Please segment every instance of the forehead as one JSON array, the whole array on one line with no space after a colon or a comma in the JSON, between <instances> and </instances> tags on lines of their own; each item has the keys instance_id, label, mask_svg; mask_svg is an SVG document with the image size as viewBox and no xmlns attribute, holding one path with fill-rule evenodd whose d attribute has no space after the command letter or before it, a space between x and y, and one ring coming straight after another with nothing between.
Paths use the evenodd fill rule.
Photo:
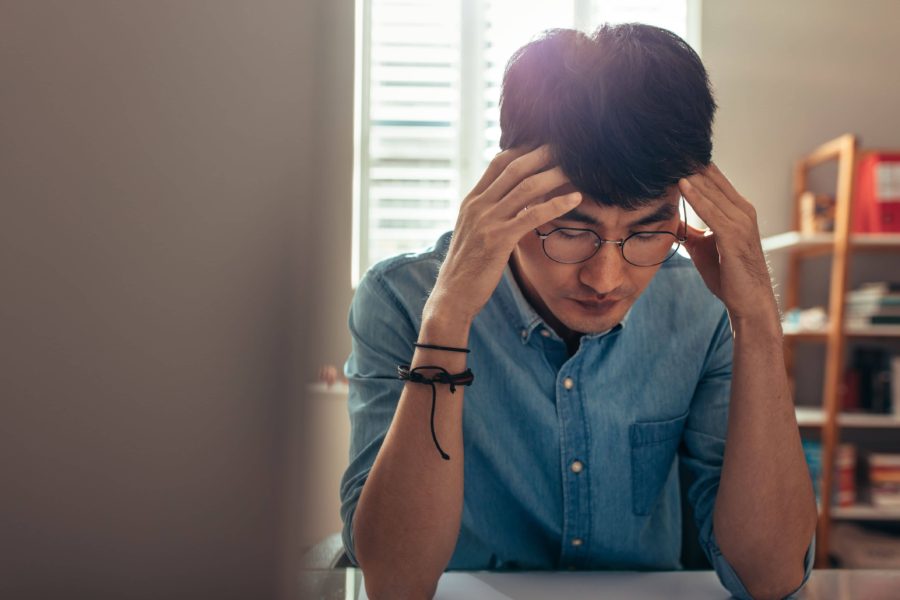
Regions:
<instances>
[{"instance_id":1,"label":"forehead","mask_svg":"<svg viewBox=\"0 0 900 600\"><path fill-rule=\"evenodd\" d=\"M595 225L616 226L633 223L654 216L653 221L667 220L678 215L678 203L680 196L677 186L672 186L663 197L652 200L634 209L626 209L616 206L601 205L590 197L586 197L584 201L574 209L558 219L564 221L568 220ZM558 195L557 191L552 195Z\"/></svg>"}]
</instances>

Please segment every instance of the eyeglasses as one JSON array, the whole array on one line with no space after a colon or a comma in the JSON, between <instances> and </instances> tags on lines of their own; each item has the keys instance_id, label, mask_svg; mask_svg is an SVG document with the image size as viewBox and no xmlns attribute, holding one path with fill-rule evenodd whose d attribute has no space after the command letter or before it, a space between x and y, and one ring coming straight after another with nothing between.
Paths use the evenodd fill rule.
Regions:
<instances>
[{"instance_id":1,"label":"eyeglasses","mask_svg":"<svg viewBox=\"0 0 900 600\"><path fill-rule=\"evenodd\" d=\"M546 256L556 262L564 264L577 264L588 260L596 254L604 243L612 243L618 246L624 260L635 266L646 267L659 265L671 258L686 240L686 223L684 235L680 238L675 234L667 231L658 231L636 232L621 240L605 240L592 230L584 228L557 228L545 234L535 229L535 233L542 241L542 247ZM685 210L684 197L681 197L682 210Z\"/></svg>"}]
</instances>

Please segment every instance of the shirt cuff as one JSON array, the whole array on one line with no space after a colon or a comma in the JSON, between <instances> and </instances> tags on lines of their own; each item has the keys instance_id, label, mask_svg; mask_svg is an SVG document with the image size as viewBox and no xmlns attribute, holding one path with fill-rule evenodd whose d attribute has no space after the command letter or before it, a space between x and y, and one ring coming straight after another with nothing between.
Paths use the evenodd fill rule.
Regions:
<instances>
[{"instance_id":1,"label":"shirt cuff","mask_svg":"<svg viewBox=\"0 0 900 600\"><path fill-rule=\"evenodd\" d=\"M355 505L347 517L342 529L342 539L344 551L352 566L359 568L359 564L356 558L354 551L355 546L352 534L352 519L355 513Z\"/></svg>"},{"instance_id":2,"label":"shirt cuff","mask_svg":"<svg viewBox=\"0 0 900 600\"><path fill-rule=\"evenodd\" d=\"M721 583L733 596L741 600L754 600L733 568L724 557L715 539L714 532L711 532L707 549L707 553ZM800 591L806 584L810 576L814 563L816 538L814 534L804 558L804 576L799 586L783 599L786 600L793 600L797 598Z\"/></svg>"}]
</instances>

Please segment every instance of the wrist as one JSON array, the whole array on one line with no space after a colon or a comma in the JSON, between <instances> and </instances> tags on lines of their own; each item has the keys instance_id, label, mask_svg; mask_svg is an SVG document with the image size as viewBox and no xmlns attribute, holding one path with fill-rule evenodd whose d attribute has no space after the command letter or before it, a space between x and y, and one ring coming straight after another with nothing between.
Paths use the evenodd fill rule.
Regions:
<instances>
[{"instance_id":1,"label":"wrist","mask_svg":"<svg viewBox=\"0 0 900 600\"><path fill-rule=\"evenodd\" d=\"M422 315L422 328L423 332L427 327L437 332L464 330L467 335L475 316L459 309L458 303L440 301L433 292L432 295L426 303Z\"/></svg>"},{"instance_id":2,"label":"wrist","mask_svg":"<svg viewBox=\"0 0 900 600\"><path fill-rule=\"evenodd\" d=\"M430 344L463 348L467 348L471 321L463 317L448 315L430 315L422 320L417 343Z\"/></svg>"},{"instance_id":3,"label":"wrist","mask_svg":"<svg viewBox=\"0 0 900 600\"><path fill-rule=\"evenodd\" d=\"M781 337L782 333L780 312L774 293L770 293L758 299L743 303L739 306L729 306L726 302L726 307L733 331L741 330L745 332L756 331Z\"/></svg>"},{"instance_id":4,"label":"wrist","mask_svg":"<svg viewBox=\"0 0 900 600\"><path fill-rule=\"evenodd\" d=\"M463 349L468 349L469 326L447 318L433 316L423 320L416 343ZM468 363L469 353L440 349L417 347L410 365L414 368L424 365L439 365L452 373L458 373L463 371Z\"/></svg>"},{"instance_id":5,"label":"wrist","mask_svg":"<svg viewBox=\"0 0 900 600\"><path fill-rule=\"evenodd\" d=\"M747 315L741 316L729 315L731 324L732 330L736 338L740 337L744 339L751 338L758 340L769 340L775 342L780 346L783 339L783 332L779 315L777 311L773 313L762 313L754 315Z\"/></svg>"}]
</instances>

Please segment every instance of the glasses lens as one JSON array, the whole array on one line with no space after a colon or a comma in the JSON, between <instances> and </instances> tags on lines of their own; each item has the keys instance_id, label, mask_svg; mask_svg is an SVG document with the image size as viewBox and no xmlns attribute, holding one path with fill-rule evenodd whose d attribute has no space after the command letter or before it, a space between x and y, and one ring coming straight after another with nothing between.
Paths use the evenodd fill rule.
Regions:
<instances>
[{"instance_id":1,"label":"glasses lens","mask_svg":"<svg viewBox=\"0 0 900 600\"><path fill-rule=\"evenodd\" d=\"M563 228L556 230L546 237L543 243L545 252L552 260L563 263L577 263L588 259L595 254L600 243L597 235L590 231Z\"/></svg>"},{"instance_id":2,"label":"glasses lens","mask_svg":"<svg viewBox=\"0 0 900 600\"><path fill-rule=\"evenodd\" d=\"M648 232L634 234L625 241L622 248L624 258L629 262L638 266L653 266L666 261L674 255L679 246L676 236L668 232Z\"/></svg>"}]
</instances>

